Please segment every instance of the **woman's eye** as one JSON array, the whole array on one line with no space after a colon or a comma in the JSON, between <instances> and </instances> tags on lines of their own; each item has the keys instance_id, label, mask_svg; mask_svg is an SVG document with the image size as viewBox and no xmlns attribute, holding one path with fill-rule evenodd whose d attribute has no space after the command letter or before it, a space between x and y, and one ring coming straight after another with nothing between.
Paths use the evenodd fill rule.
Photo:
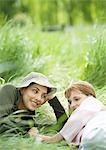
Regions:
<instances>
[{"instance_id":1,"label":"woman's eye","mask_svg":"<svg viewBox=\"0 0 106 150\"><path fill-rule=\"evenodd\" d=\"M33 93L36 94L38 93L38 91L34 89L32 89Z\"/></svg>"},{"instance_id":2,"label":"woman's eye","mask_svg":"<svg viewBox=\"0 0 106 150\"><path fill-rule=\"evenodd\" d=\"M47 95L44 94L42 97L42 98L46 99Z\"/></svg>"}]
</instances>

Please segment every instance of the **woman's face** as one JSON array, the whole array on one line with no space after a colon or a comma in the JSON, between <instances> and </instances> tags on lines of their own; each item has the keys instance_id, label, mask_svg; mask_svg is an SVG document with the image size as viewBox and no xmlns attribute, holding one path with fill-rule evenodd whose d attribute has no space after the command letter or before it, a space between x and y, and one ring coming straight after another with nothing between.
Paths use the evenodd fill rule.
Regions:
<instances>
[{"instance_id":1,"label":"woman's face","mask_svg":"<svg viewBox=\"0 0 106 150\"><path fill-rule=\"evenodd\" d=\"M69 108L73 110L74 110L79 107L82 102L84 101L87 96L88 95L83 94L81 91L77 90L73 90L72 89L71 94L68 100L69 104Z\"/></svg>"},{"instance_id":2,"label":"woman's face","mask_svg":"<svg viewBox=\"0 0 106 150\"><path fill-rule=\"evenodd\" d=\"M22 105L24 106L21 106L25 109L33 111L37 108L39 107L46 102L47 91L47 87L42 86L38 84L31 84L33 85L28 86L30 87L24 88L21 90L22 100L23 100L22 103L23 103Z\"/></svg>"}]
</instances>

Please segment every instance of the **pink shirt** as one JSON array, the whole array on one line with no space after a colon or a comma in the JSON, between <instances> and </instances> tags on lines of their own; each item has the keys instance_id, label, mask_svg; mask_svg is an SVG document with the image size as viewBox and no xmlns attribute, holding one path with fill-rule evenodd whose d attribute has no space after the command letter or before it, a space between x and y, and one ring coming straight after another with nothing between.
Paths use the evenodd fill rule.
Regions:
<instances>
[{"instance_id":1,"label":"pink shirt","mask_svg":"<svg viewBox=\"0 0 106 150\"><path fill-rule=\"evenodd\" d=\"M72 114L69 118L65 125L64 126L60 131L60 133L67 142L68 144L72 144L79 145L81 141L81 139L83 132L84 127L85 127L89 120L91 120L97 113L97 112L101 111L104 107L104 106L100 101L95 98L91 96L90 96L86 98L81 104Z\"/></svg>"}]
</instances>

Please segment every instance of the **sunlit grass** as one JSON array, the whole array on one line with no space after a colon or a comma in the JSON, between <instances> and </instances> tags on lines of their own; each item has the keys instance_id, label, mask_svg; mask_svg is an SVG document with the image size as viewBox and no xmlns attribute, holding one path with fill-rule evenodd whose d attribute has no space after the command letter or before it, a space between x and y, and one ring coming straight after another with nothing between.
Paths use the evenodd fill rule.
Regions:
<instances>
[{"instance_id":1,"label":"sunlit grass","mask_svg":"<svg viewBox=\"0 0 106 150\"><path fill-rule=\"evenodd\" d=\"M88 27L80 26L66 28L66 30L61 32L45 32L37 31L33 26L29 28L30 27L21 28L12 24L6 24L5 26L1 27L0 32L0 78L0 84L4 84L4 81L12 83L16 85L20 80L22 76L31 71L38 71L44 73L49 76L50 80L56 85L58 89L56 94L68 113L68 109L66 100L64 96L64 91L68 84L74 80L78 80L83 79L90 81L95 87L97 92L97 98L101 100L106 105L106 67L106 49L105 51L106 46L104 41L106 33L104 34L105 31L104 26L86 26ZM0 140L0 149L7 150L16 150L20 149L25 150L30 149L35 150L33 149L41 150L39 149L45 150L49 149L54 150L68 150L71 148L64 142L53 144L39 144L28 138L14 137L6 139L1 137ZM38 110L36 118L39 123L47 123L54 124L56 120L52 109L46 104ZM40 130L41 134L44 130L43 128Z\"/></svg>"},{"instance_id":2,"label":"sunlit grass","mask_svg":"<svg viewBox=\"0 0 106 150\"><path fill-rule=\"evenodd\" d=\"M25 150L31 150L29 149L33 150L37 149L35 150L42 150L40 149L45 150L50 150L48 149L55 150L73 150L77 149L73 146L71 148L71 146L69 147L66 143L66 142L55 143L53 144L42 143L36 142L33 140L29 138L25 138L19 137L15 138L17 137L9 137L11 138L6 139L8 138L4 138L0 139L0 149L7 150L7 149L10 150L22 150L20 149Z\"/></svg>"}]
</instances>

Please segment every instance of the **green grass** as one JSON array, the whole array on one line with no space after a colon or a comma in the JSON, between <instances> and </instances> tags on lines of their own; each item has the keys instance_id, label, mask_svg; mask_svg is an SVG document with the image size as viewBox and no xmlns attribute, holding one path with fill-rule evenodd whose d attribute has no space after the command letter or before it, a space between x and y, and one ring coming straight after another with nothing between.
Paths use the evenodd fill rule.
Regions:
<instances>
[{"instance_id":1,"label":"green grass","mask_svg":"<svg viewBox=\"0 0 106 150\"><path fill-rule=\"evenodd\" d=\"M57 94L58 97L65 108L68 114L67 102L64 96L64 91L68 84L73 81L83 79L90 81L95 87L97 92L97 98L101 100L105 105L106 103L106 46L105 41L106 37L105 30L105 25L83 26L78 26L72 27L68 29L64 32L43 32L36 30L34 26L20 28L12 23L7 23L6 25L0 28L0 83L4 85L4 81L12 83L16 85L20 80L21 77L31 71L38 71L44 73L49 76L50 80L56 85L58 89ZM53 144L41 144L35 143L32 139L19 137L4 138L0 137L0 149L7 150L5 149L12 150L21 150L19 149L25 150L30 149L35 150L33 149L41 150L39 149L45 150L49 149L54 150L70 150L69 146L64 142ZM46 122L55 123L55 117L51 108L46 104L37 111L41 113L37 117L38 122L42 123ZM41 133L43 130L41 128Z\"/></svg>"},{"instance_id":2,"label":"green grass","mask_svg":"<svg viewBox=\"0 0 106 150\"><path fill-rule=\"evenodd\" d=\"M106 40L104 35L100 35L100 37L98 37L92 45L90 49L88 51L88 55L85 57L87 57L86 59L86 63L83 74L83 79L88 81L92 83L99 88L101 88L106 85L106 66L105 68L106 64ZM105 31L104 34L106 33Z\"/></svg>"},{"instance_id":3,"label":"green grass","mask_svg":"<svg viewBox=\"0 0 106 150\"><path fill-rule=\"evenodd\" d=\"M0 139L0 149L3 150L8 150L6 149L11 150L31 150L29 149L34 150L34 149L38 150L42 150L40 149L45 150L50 150L48 149L55 150L71 150L68 145L64 142L58 143L60 144L54 143L56 144L51 144L41 143L35 142L31 139L27 138L26 139L24 138L20 138L13 137L6 139L4 138ZM72 149L75 149L73 146Z\"/></svg>"},{"instance_id":4,"label":"green grass","mask_svg":"<svg viewBox=\"0 0 106 150\"><path fill-rule=\"evenodd\" d=\"M16 28L11 22L4 25L4 26L0 28L0 76L4 78L6 82L8 82L20 75L26 72L27 68L30 68L30 66L32 62L30 56L30 49L33 49L33 46L31 41L26 37L25 36L25 31L19 30L21 29L17 26Z\"/></svg>"}]
</instances>

